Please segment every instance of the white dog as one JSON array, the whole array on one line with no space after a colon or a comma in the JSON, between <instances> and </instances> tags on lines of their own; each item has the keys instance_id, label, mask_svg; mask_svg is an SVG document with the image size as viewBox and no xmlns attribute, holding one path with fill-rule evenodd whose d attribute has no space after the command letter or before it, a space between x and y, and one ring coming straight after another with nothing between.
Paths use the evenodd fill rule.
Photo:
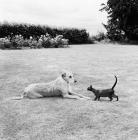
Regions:
<instances>
[{"instance_id":1,"label":"white dog","mask_svg":"<svg viewBox=\"0 0 138 140\"><path fill-rule=\"evenodd\" d=\"M91 99L91 98L78 94L72 91L72 89L70 85L70 83L75 82L77 82L74 77L72 73L68 71L64 71L64 73L54 81L49 83L40 83L32 84L25 88L25 89L22 95L20 96L22 97L14 97L11 99L21 99L27 97L32 99L46 97L58 96L62 96L64 98L76 99L83 100Z\"/></svg>"}]
</instances>

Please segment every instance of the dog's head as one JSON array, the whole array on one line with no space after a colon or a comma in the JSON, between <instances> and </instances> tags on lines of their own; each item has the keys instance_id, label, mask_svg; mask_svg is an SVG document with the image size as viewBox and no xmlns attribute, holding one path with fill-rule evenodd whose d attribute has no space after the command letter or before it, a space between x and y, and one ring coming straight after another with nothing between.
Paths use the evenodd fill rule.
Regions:
<instances>
[{"instance_id":1,"label":"dog's head","mask_svg":"<svg viewBox=\"0 0 138 140\"><path fill-rule=\"evenodd\" d=\"M63 75L62 73L62 78L68 83L72 83L77 82L77 81L74 77L72 73L68 71L64 71Z\"/></svg>"},{"instance_id":2,"label":"dog's head","mask_svg":"<svg viewBox=\"0 0 138 140\"><path fill-rule=\"evenodd\" d=\"M88 91L93 91L93 88L91 84L90 87L87 88Z\"/></svg>"}]
</instances>

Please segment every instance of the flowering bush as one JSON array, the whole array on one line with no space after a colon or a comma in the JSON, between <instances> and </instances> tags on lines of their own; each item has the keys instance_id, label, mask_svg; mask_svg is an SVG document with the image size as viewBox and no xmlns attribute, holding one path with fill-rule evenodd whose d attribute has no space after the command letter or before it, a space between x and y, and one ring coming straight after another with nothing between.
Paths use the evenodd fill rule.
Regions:
<instances>
[{"instance_id":1,"label":"flowering bush","mask_svg":"<svg viewBox=\"0 0 138 140\"><path fill-rule=\"evenodd\" d=\"M50 27L46 25L41 25L33 24L21 23L11 22L3 21L5 22L0 22L0 38L3 38L7 36L7 37L12 35L13 36L18 35L16 34L20 34L25 38L23 39L27 38L28 40L31 35L33 38L37 38L37 42L38 40L38 36L45 35L43 34L47 33L53 38L55 38L55 35L60 34L64 35L64 39L65 38L69 40L69 44L86 44L90 43L88 39L89 39L89 34L86 29L73 28L51 27Z\"/></svg>"},{"instance_id":2,"label":"flowering bush","mask_svg":"<svg viewBox=\"0 0 138 140\"><path fill-rule=\"evenodd\" d=\"M34 49L39 48L38 45L38 43L36 39L31 36L30 37L29 41L28 39L28 44L31 49Z\"/></svg>"},{"instance_id":3,"label":"flowering bush","mask_svg":"<svg viewBox=\"0 0 138 140\"><path fill-rule=\"evenodd\" d=\"M68 47L68 39L63 39L63 36L61 35L57 35L56 37L50 40L51 46L57 48L64 47Z\"/></svg>"},{"instance_id":4,"label":"flowering bush","mask_svg":"<svg viewBox=\"0 0 138 140\"><path fill-rule=\"evenodd\" d=\"M9 39L6 37L4 38L0 38L0 49L9 49L11 47L11 43Z\"/></svg>"},{"instance_id":5,"label":"flowering bush","mask_svg":"<svg viewBox=\"0 0 138 140\"><path fill-rule=\"evenodd\" d=\"M42 47L46 48L50 48L50 44L51 46L50 42L51 38L49 34L45 34L47 35L41 35L40 39L39 40L40 43Z\"/></svg>"},{"instance_id":6,"label":"flowering bush","mask_svg":"<svg viewBox=\"0 0 138 140\"><path fill-rule=\"evenodd\" d=\"M16 35L14 36L10 38L9 38L11 43L12 49L21 49L21 47L23 47L24 40L22 35Z\"/></svg>"},{"instance_id":7,"label":"flowering bush","mask_svg":"<svg viewBox=\"0 0 138 140\"><path fill-rule=\"evenodd\" d=\"M55 48L64 47L68 47L68 39L64 39L62 35L58 35L54 38L53 38L48 34L44 35L42 35L36 39L31 36L30 35L30 39L24 39L22 35L17 35L10 37L0 38L0 48L3 49L21 49L23 47L30 47L31 49L36 48Z\"/></svg>"}]
</instances>

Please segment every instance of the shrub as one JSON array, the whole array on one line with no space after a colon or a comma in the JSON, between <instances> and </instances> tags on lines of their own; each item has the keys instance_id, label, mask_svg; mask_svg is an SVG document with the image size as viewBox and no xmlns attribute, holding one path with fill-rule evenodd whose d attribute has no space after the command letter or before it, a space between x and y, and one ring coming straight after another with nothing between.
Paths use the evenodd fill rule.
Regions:
<instances>
[{"instance_id":1,"label":"shrub","mask_svg":"<svg viewBox=\"0 0 138 140\"><path fill-rule=\"evenodd\" d=\"M60 47L58 48L64 47L64 44L67 48L68 44L68 40L67 39L63 39L63 35L60 35L56 36L54 40L55 44L55 47L57 48Z\"/></svg>"},{"instance_id":2,"label":"shrub","mask_svg":"<svg viewBox=\"0 0 138 140\"><path fill-rule=\"evenodd\" d=\"M49 34L45 34L47 35L41 35L40 39L39 40L41 43L42 47L46 48L50 48L50 44L51 46L50 42L51 38Z\"/></svg>"},{"instance_id":3,"label":"shrub","mask_svg":"<svg viewBox=\"0 0 138 140\"><path fill-rule=\"evenodd\" d=\"M11 36L11 40L10 38L12 49L21 49L22 46L23 48L23 44L24 40L22 35L16 35L12 37Z\"/></svg>"},{"instance_id":4,"label":"shrub","mask_svg":"<svg viewBox=\"0 0 138 140\"><path fill-rule=\"evenodd\" d=\"M87 33L86 29L68 28L60 28L50 27L43 25L39 25L23 24L13 23L3 22L5 23L0 23L0 38L8 37L8 36L12 37L16 35L20 34L25 38L30 39L30 35L31 36L34 38L41 37L39 36L46 34L44 33L48 33L51 37L51 38L55 38L57 34L58 35L63 35L63 39L64 38L68 39L68 43L71 44L81 44L88 43L89 34ZM47 41L43 43L43 46L46 47L49 45L49 41Z\"/></svg>"},{"instance_id":5,"label":"shrub","mask_svg":"<svg viewBox=\"0 0 138 140\"><path fill-rule=\"evenodd\" d=\"M10 40L6 37L7 38L0 38L0 49L10 49L11 48L11 44Z\"/></svg>"},{"instance_id":6,"label":"shrub","mask_svg":"<svg viewBox=\"0 0 138 140\"><path fill-rule=\"evenodd\" d=\"M53 38L48 34L44 35L39 36L41 37L34 38L31 36L30 35L30 39L24 39L22 35L17 35L10 37L0 38L0 48L3 49L21 49L23 47L30 47L31 49L36 48L55 48L64 47L68 47L68 39L64 39L62 35L58 35L54 38Z\"/></svg>"},{"instance_id":7,"label":"shrub","mask_svg":"<svg viewBox=\"0 0 138 140\"><path fill-rule=\"evenodd\" d=\"M33 49L33 48L36 49L38 45L38 43L36 39L32 37L31 36L29 40L28 38L28 43L30 48Z\"/></svg>"},{"instance_id":8,"label":"shrub","mask_svg":"<svg viewBox=\"0 0 138 140\"><path fill-rule=\"evenodd\" d=\"M54 38L53 38L48 34L44 35L41 35L40 39L38 41L41 45L42 47L47 48L57 48L64 47L68 47L68 40L63 38L63 36L62 35L58 35Z\"/></svg>"},{"instance_id":9,"label":"shrub","mask_svg":"<svg viewBox=\"0 0 138 140\"><path fill-rule=\"evenodd\" d=\"M107 39L107 37L105 33L101 31L96 34L98 35L93 35L90 37L93 42L96 41L100 42L101 41Z\"/></svg>"},{"instance_id":10,"label":"shrub","mask_svg":"<svg viewBox=\"0 0 138 140\"><path fill-rule=\"evenodd\" d=\"M25 47L29 47L30 45L28 39L24 39L23 42L23 46Z\"/></svg>"}]
</instances>

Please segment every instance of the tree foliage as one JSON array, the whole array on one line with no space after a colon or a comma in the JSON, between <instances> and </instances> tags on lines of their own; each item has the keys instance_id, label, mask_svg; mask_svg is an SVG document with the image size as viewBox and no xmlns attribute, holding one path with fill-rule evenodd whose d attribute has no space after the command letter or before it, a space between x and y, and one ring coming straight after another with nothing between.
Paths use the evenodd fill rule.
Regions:
<instances>
[{"instance_id":1,"label":"tree foliage","mask_svg":"<svg viewBox=\"0 0 138 140\"><path fill-rule=\"evenodd\" d=\"M107 25L103 24L107 31L107 34L110 39L118 40L127 38L129 40L138 40L138 0L108 0L107 4L102 4L103 8L99 10L102 11L106 11L108 14L108 23Z\"/></svg>"}]
</instances>

